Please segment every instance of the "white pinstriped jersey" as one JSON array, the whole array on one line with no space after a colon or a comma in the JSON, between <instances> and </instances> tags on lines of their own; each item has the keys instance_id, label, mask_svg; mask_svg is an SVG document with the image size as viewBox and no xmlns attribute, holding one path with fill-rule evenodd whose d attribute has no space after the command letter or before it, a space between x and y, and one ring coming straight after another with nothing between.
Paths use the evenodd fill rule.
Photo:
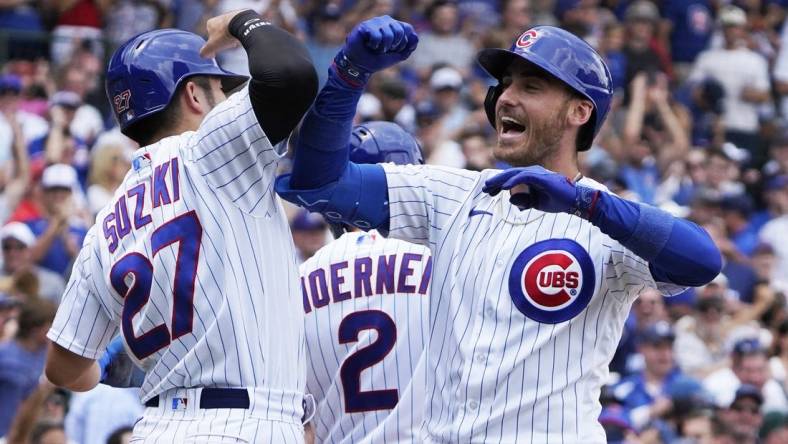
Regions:
<instances>
[{"instance_id":1,"label":"white pinstriped jersey","mask_svg":"<svg viewBox=\"0 0 788 444\"><path fill-rule=\"evenodd\" d=\"M424 376L422 359L427 329L427 298L432 264L429 248L395 239L386 239L373 230L369 233L348 233L324 247L300 266L305 318L305 329L308 366L306 391L315 397L317 407L313 421L317 442L371 443L386 442L410 443L418 440L423 413Z\"/></svg>"},{"instance_id":2,"label":"white pinstriped jersey","mask_svg":"<svg viewBox=\"0 0 788 444\"><path fill-rule=\"evenodd\" d=\"M136 152L132 167L109 205L100 212L77 259L60 308L48 337L74 353L96 360L120 327L128 352L148 372L140 391L143 401L171 389L194 387L254 387L272 389L270 403L284 416L301 416L305 373L303 326L295 251L284 211L272 188L277 164L283 153L272 147L255 117L246 87L216 106L202 121L198 130L163 139Z\"/></svg>"},{"instance_id":3,"label":"white pinstriped jersey","mask_svg":"<svg viewBox=\"0 0 788 444\"><path fill-rule=\"evenodd\" d=\"M433 276L430 299L430 332L426 353L427 384L424 431L427 442L605 443L605 434L597 419L601 410L599 394L633 300L645 286L655 286L646 262L581 218L567 214L553 214L532 210L522 211L508 202L508 191L492 197L481 191L485 181L500 171L490 170L479 172L427 166L398 166L386 164L390 209L390 236L428 245L433 253ZM579 183L604 190L603 186L585 177ZM664 292L677 288L659 284Z\"/></svg>"}]
</instances>

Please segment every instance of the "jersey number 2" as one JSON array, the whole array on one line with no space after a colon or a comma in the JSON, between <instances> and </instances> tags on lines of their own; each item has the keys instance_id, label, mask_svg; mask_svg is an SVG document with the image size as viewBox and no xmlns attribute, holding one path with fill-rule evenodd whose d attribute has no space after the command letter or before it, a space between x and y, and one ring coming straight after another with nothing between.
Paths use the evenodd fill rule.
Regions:
<instances>
[{"instance_id":1,"label":"jersey number 2","mask_svg":"<svg viewBox=\"0 0 788 444\"><path fill-rule=\"evenodd\" d=\"M152 258L163 248L175 243L179 244L175 265L173 287L164 292L172 291L171 332L165 324L160 324L139 336L134 335L133 318L148 303L153 283L153 266L150 259L137 252L127 254L114 264L110 272L110 280L113 287L124 299L121 324L121 330L130 349L140 361L168 345L171 341L191 332L193 320L193 299L202 232L202 227L195 213L191 211L175 218L160 226L151 235ZM133 277L133 282L128 283L128 276Z\"/></svg>"},{"instance_id":2,"label":"jersey number 2","mask_svg":"<svg viewBox=\"0 0 788 444\"><path fill-rule=\"evenodd\" d=\"M362 371L382 361L395 345L396 341L396 323L384 312L375 310L352 312L342 320L339 326L339 344L346 344L358 341L358 334L364 330L374 330L378 333L376 340L366 347L359 349L344 361L340 370L340 374L345 402L345 412L350 413L392 409L398 404L398 390L392 389L361 391L360 378Z\"/></svg>"}]
</instances>

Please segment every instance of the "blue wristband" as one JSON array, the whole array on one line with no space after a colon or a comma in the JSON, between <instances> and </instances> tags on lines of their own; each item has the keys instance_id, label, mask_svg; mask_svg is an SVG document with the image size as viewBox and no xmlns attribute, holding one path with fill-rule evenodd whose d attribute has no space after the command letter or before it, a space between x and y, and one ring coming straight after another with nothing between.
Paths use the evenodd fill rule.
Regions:
<instances>
[{"instance_id":1,"label":"blue wristband","mask_svg":"<svg viewBox=\"0 0 788 444\"><path fill-rule=\"evenodd\" d=\"M363 88L371 76L371 73L360 68L353 64L347 57L344 50L341 50L335 57L332 66L341 79L345 81L347 84L356 88Z\"/></svg>"}]
</instances>

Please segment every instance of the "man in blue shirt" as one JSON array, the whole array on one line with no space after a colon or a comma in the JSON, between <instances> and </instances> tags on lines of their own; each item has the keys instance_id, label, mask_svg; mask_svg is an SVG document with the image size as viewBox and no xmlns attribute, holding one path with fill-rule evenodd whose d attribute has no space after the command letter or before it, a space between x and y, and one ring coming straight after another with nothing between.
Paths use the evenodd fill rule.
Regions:
<instances>
[{"instance_id":1,"label":"man in blue shirt","mask_svg":"<svg viewBox=\"0 0 788 444\"><path fill-rule=\"evenodd\" d=\"M18 321L18 330L13 340L0 344L0 436L4 436L8 431L21 403L35 390L39 383L39 379L43 371L48 341L46 334L54 318L57 307L53 302L37 299L28 301L22 306Z\"/></svg>"},{"instance_id":2,"label":"man in blue shirt","mask_svg":"<svg viewBox=\"0 0 788 444\"><path fill-rule=\"evenodd\" d=\"M41 182L43 190L42 207L42 216L27 222L37 239L36 243L32 248L31 254L33 258L39 265L62 275L66 275L74 258L79 251L87 231L84 226L75 224L71 220L74 208L74 204L72 200L72 191L77 184L77 175L73 167L63 164L56 164L47 167L44 171Z\"/></svg>"},{"instance_id":3,"label":"man in blue shirt","mask_svg":"<svg viewBox=\"0 0 788 444\"><path fill-rule=\"evenodd\" d=\"M645 329L638 337L638 351L644 357L643 369L622 380L614 389L614 396L620 400L634 426L638 429L650 421L660 418L669 412L673 406L669 396L669 386L682 375L674 363L673 346L675 335L669 323L665 321L660 321Z\"/></svg>"}]
</instances>

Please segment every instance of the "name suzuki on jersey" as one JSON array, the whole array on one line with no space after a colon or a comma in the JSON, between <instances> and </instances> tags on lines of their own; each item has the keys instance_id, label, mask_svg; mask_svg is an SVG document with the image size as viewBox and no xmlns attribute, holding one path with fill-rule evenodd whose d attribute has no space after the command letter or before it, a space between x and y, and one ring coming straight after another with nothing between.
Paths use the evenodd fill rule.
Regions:
<instances>
[{"instance_id":1,"label":"name suzuki on jersey","mask_svg":"<svg viewBox=\"0 0 788 444\"><path fill-rule=\"evenodd\" d=\"M314 309L326 306L330 302L337 303L353 298L368 296L401 293L408 293L425 295L429 284L432 267L432 258L412 253L358 257L350 263L346 261L331 264L326 268L317 268L301 278L304 312L309 313ZM423 260L427 260L423 268L415 266ZM414 275L416 269L424 269L420 276Z\"/></svg>"},{"instance_id":2,"label":"name suzuki on jersey","mask_svg":"<svg viewBox=\"0 0 788 444\"><path fill-rule=\"evenodd\" d=\"M104 218L102 224L104 237L108 242L109 253L114 253L120 241L130 233L132 229L137 230L147 225L152 221L150 213L153 209L176 202L180 199L179 168L179 159L176 157L154 167L152 176L149 182L142 182L131 188L114 202L114 211L109 212Z\"/></svg>"}]
</instances>

